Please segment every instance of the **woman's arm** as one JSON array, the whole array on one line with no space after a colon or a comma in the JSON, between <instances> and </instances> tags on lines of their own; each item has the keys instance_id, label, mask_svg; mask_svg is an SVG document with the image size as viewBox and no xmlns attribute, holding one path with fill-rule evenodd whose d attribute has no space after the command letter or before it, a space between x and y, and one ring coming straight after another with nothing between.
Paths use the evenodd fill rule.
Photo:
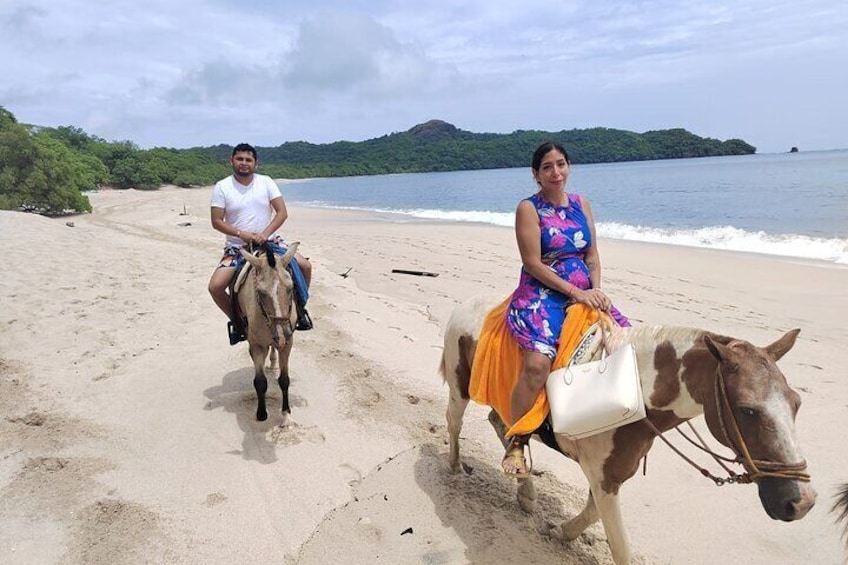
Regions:
<instances>
[{"instance_id":1,"label":"woman's arm","mask_svg":"<svg viewBox=\"0 0 848 565\"><path fill-rule=\"evenodd\" d=\"M547 287L562 293L572 298L577 287L559 277L551 268L543 263L541 259L541 231L537 212L531 202L524 200L519 203L516 213L515 231L519 250L523 266L526 272Z\"/></svg>"},{"instance_id":2,"label":"woman's arm","mask_svg":"<svg viewBox=\"0 0 848 565\"><path fill-rule=\"evenodd\" d=\"M586 218L590 233L592 244L585 254L584 261L589 268L591 281L593 289L601 289L601 264L594 222L590 204L587 198L581 196L581 204Z\"/></svg>"},{"instance_id":3,"label":"woman's arm","mask_svg":"<svg viewBox=\"0 0 848 565\"><path fill-rule=\"evenodd\" d=\"M610 300L601 289L601 263L594 221L591 207L587 198L581 196L581 204L585 214L591 238L591 245L584 255L584 261L589 269L592 288L599 296L595 307L608 312L612 304Z\"/></svg>"},{"instance_id":4,"label":"woman's arm","mask_svg":"<svg viewBox=\"0 0 848 565\"><path fill-rule=\"evenodd\" d=\"M609 300L600 290L594 290L585 291L564 280L552 269L541 261L541 229L539 225L539 218L534 206L529 201L525 200L519 203L516 213L515 231L523 266L526 272L547 287L564 294L575 301L598 309L607 310L609 306Z\"/></svg>"}]
</instances>

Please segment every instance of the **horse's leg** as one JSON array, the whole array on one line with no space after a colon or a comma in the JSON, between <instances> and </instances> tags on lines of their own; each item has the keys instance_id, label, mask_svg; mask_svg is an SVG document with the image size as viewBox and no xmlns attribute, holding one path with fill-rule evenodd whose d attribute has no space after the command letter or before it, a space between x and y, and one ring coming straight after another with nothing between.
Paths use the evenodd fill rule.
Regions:
<instances>
[{"instance_id":1,"label":"horse's leg","mask_svg":"<svg viewBox=\"0 0 848 565\"><path fill-rule=\"evenodd\" d=\"M277 369L277 364L278 356L277 349L272 345L270 348L270 359L269 364L270 362L269 368L272 373Z\"/></svg>"},{"instance_id":2,"label":"horse's leg","mask_svg":"<svg viewBox=\"0 0 848 565\"><path fill-rule=\"evenodd\" d=\"M266 401L265 397L268 385L264 367L265 360L267 353L267 347L259 345L251 344L249 349L251 357L254 363L255 372L254 377L254 387L256 391L258 404L257 408L256 417L258 421L263 421L267 419Z\"/></svg>"},{"instance_id":3,"label":"horse's leg","mask_svg":"<svg viewBox=\"0 0 848 565\"><path fill-rule=\"evenodd\" d=\"M595 504L591 489L590 489L584 509L576 516L570 520L562 524L561 529L561 536L563 540L570 541L576 539L584 530L599 520L599 513Z\"/></svg>"},{"instance_id":4,"label":"horse's leg","mask_svg":"<svg viewBox=\"0 0 848 565\"><path fill-rule=\"evenodd\" d=\"M463 423L463 416L469 402L469 398L463 398L461 392L455 382L449 380L449 400L448 407L446 411L446 417L449 436L449 461L451 470L455 473L460 470L459 438Z\"/></svg>"},{"instance_id":5,"label":"horse's leg","mask_svg":"<svg viewBox=\"0 0 848 565\"><path fill-rule=\"evenodd\" d=\"M280 373L278 379L278 383L280 387L282 395L282 405L281 409L282 421L282 426L288 426L291 412L289 398L290 375L289 374L289 359L293 343L293 337L289 337L279 354L279 361ZM272 346L272 352L277 351Z\"/></svg>"},{"instance_id":6,"label":"horse's leg","mask_svg":"<svg viewBox=\"0 0 848 565\"><path fill-rule=\"evenodd\" d=\"M537 497L532 475L524 479L518 479L517 499L521 508L527 512L533 512L535 509L536 497ZM488 415L488 419L505 449L508 443L505 436L507 428L493 408Z\"/></svg>"},{"instance_id":7,"label":"horse's leg","mask_svg":"<svg viewBox=\"0 0 848 565\"><path fill-rule=\"evenodd\" d=\"M629 540L623 522L618 494L604 492L599 483L595 483L592 489L596 504L607 538L615 565L630 565L632 556Z\"/></svg>"}]
</instances>

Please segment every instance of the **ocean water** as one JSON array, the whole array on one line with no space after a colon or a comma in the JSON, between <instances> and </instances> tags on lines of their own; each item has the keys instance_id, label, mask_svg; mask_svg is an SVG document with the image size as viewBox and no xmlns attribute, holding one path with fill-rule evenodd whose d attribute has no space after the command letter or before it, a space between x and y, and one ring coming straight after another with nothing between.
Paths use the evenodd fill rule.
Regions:
<instances>
[{"instance_id":1,"label":"ocean water","mask_svg":"<svg viewBox=\"0 0 848 565\"><path fill-rule=\"evenodd\" d=\"M601 237L796 257L848 265L848 150L582 165L573 165L566 189L589 197L598 232ZM434 220L480 222L512 227L517 202L537 191L529 168L313 179L288 183L281 187L288 203L310 206L378 211Z\"/></svg>"}]
</instances>

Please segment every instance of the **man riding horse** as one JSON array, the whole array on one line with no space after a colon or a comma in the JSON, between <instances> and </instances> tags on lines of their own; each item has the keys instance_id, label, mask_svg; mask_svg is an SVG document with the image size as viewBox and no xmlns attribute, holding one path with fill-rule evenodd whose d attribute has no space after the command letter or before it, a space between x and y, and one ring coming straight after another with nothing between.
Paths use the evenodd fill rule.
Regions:
<instances>
[{"instance_id":1,"label":"man riding horse","mask_svg":"<svg viewBox=\"0 0 848 565\"><path fill-rule=\"evenodd\" d=\"M287 208L278 186L270 177L255 173L259 162L256 149L248 144L242 143L234 147L230 161L233 171L232 175L218 182L213 189L211 200L211 222L214 229L226 235L224 254L209 281L208 289L215 303L229 318L228 329L231 346L247 338L241 313L236 312L235 301L227 292L236 271L245 262L238 250L268 243L281 255L288 247L276 232L288 218ZM311 265L306 258L296 253L291 265L292 275L295 282L298 311L297 330L311 330L312 323L305 309L311 275Z\"/></svg>"}]
</instances>

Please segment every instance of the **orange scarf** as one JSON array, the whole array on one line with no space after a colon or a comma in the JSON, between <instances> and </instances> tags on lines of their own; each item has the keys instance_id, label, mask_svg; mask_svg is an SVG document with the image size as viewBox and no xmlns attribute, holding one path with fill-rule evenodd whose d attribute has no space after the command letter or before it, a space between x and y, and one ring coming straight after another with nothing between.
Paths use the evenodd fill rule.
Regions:
<instances>
[{"instance_id":1,"label":"orange scarf","mask_svg":"<svg viewBox=\"0 0 848 565\"><path fill-rule=\"evenodd\" d=\"M511 397L513 388L519 377L523 366L523 352L509 332L506 321L506 315L511 299L511 295L488 314L481 330L473 363L469 391L471 398L481 404L491 406L505 423L512 422L511 409ZM557 355L552 364L552 371L565 366L586 330L599 319L599 311L580 304L575 304L568 308L567 315L560 334ZM529 434L536 430L544 421L550 409L544 387L531 409L507 431L506 437Z\"/></svg>"}]
</instances>

